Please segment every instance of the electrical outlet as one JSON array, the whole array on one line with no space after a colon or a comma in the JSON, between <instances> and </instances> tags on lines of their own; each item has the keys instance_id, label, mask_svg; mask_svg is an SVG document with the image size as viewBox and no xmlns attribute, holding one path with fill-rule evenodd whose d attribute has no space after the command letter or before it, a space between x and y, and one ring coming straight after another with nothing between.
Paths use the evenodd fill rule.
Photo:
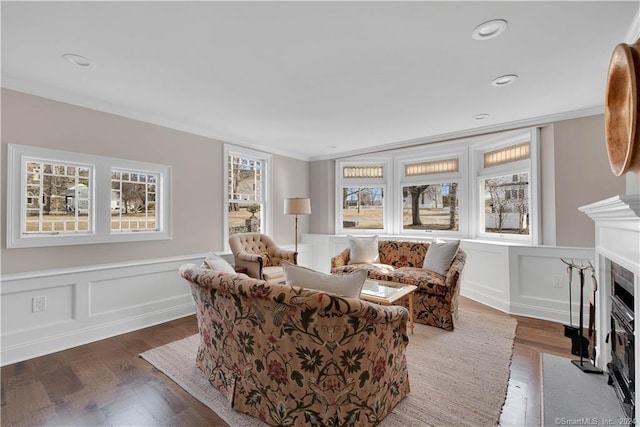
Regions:
<instances>
[{"instance_id":1,"label":"electrical outlet","mask_svg":"<svg viewBox=\"0 0 640 427\"><path fill-rule=\"evenodd\" d=\"M553 278L553 287L556 288L562 288L563 286L563 280L564 276L560 275L554 275Z\"/></svg>"},{"instance_id":2,"label":"electrical outlet","mask_svg":"<svg viewBox=\"0 0 640 427\"><path fill-rule=\"evenodd\" d=\"M41 312L46 310L46 296L38 296L32 298L32 312Z\"/></svg>"}]
</instances>

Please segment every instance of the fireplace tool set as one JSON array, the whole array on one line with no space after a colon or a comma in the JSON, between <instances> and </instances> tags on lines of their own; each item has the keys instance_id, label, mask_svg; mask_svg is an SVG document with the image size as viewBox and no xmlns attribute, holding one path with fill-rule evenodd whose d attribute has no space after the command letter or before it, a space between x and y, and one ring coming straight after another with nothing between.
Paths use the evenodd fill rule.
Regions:
<instances>
[{"instance_id":1,"label":"fireplace tool set","mask_svg":"<svg viewBox=\"0 0 640 427\"><path fill-rule=\"evenodd\" d=\"M585 270L590 270L592 281L592 288L589 298L590 300L589 336L592 336L594 330L595 316L595 293L597 289L597 282L595 276L595 270L591 262L587 265L582 264L578 265L571 260L570 262L561 258L562 262L567 265L567 272L569 279L569 312L570 314L569 325L564 325L564 335L572 340L571 354L581 357L579 360L572 360L573 364L586 373L602 374L604 372L597 368L589 359L589 341L584 335L584 317L583 313L584 301L584 292ZM573 326L572 305L572 282L574 269L578 270L578 274L580 281L580 297L579 326ZM595 361L595 348L593 358Z\"/></svg>"}]
</instances>

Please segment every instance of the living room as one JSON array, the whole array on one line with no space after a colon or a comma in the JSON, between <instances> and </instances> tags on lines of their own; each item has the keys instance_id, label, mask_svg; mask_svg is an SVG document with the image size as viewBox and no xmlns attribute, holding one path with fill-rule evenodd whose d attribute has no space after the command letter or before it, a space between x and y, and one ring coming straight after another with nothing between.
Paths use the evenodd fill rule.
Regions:
<instances>
[{"instance_id":1,"label":"living room","mask_svg":"<svg viewBox=\"0 0 640 427\"><path fill-rule=\"evenodd\" d=\"M640 192L637 173L613 175L607 156L603 107L607 68L615 45L638 39L638 2L571 2L559 5L512 2L309 3L202 2L190 8L177 2L125 4L93 2L2 2L2 152L4 175L1 208L7 219L2 225L2 366L194 314L191 292L176 272L183 263L199 263L210 250L229 259L226 160L231 153L268 160L268 199L262 213L264 230L284 247L294 247L293 218L281 211L285 198L310 197L313 213L299 217L299 264L328 272L330 258L348 245L346 234L374 234L423 239L426 235L404 231L399 211L388 211L381 229L347 229L336 211L340 181L335 172L341 164L383 160L395 174L407 158L442 158L442 150L461 152L461 180L468 183L460 210L459 231L440 236L460 239L468 255L461 295L508 313L564 323L570 320L566 273L561 257L595 263L596 232L593 220L578 208L612 197ZM63 236L39 236L45 242L25 239L13 225L20 219L19 176L15 178L10 146L43 149L35 155L69 154L112 159L169 167L170 185L165 186L164 235L148 240L138 236L119 236L72 244ZM538 148L530 172L537 175L537 198L529 240L479 238L471 204L474 150L508 138L526 131ZM472 31L491 18L509 23L502 35L486 40L474 40ZM552 17L542 29L558 34L538 45L541 17ZM490 84L495 77L516 74L518 79L502 88ZM439 47L414 42L425 37L452 41ZM417 59L427 47L433 60ZM441 71L426 77L432 63ZM390 201L393 181L384 183ZM446 34L425 33L430 26ZM551 50L552 38L563 49ZM162 12L148 11L164 3ZM467 69L464 82L458 73Z\"/></svg>"}]
</instances>

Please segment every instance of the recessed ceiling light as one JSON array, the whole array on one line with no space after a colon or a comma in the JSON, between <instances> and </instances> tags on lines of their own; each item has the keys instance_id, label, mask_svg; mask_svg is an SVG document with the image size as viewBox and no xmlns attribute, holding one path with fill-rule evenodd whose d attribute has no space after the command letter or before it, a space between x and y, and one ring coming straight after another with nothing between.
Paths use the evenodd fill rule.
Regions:
<instances>
[{"instance_id":1,"label":"recessed ceiling light","mask_svg":"<svg viewBox=\"0 0 640 427\"><path fill-rule=\"evenodd\" d=\"M518 79L518 75L514 74L507 74L509 75L505 75L495 78L491 83L491 85L498 87L506 86L511 84L516 80Z\"/></svg>"},{"instance_id":2,"label":"recessed ceiling light","mask_svg":"<svg viewBox=\"0 0 640 427\"><path fill-rule=\"evenodd\" d=\"M79 55L73 54L63 54L62 57L65 60L75 65L82 67L89 67L93 65L93 61L88 58Z\"/></svg>"},{"instance_id":3,"label":"recessed ceiling light","mask_svg":"<svg viewBox=\"0 0 640 427\"><path fill-rule=\"evenodd\" d=\"M498 36L503 33L506 29L508 24L506 20L500 19L495 19L483 23L479 25L474 29L472 33L472 37L477 40L485 40L493 38Z\"/></svg>"},{"instance_id":4,"label":"recessed ceiling light","mask_svg":"<svg viewBox=\"0 0 640 427\"><path fill-rule=\"evenodd\" d=\"M482 120L488 119L490 116L490 114L486 113L480 113L482 114L478 114L472 117L474 118L474 119L479 121Z\"/></svg>"}]
</instances>

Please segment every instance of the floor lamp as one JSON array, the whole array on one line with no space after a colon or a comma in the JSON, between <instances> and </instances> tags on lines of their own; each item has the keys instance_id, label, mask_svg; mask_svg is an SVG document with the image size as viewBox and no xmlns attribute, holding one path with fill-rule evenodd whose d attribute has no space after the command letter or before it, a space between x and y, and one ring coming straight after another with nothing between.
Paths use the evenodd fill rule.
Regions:
<instances>
[{"instance_id":1,"label":"floor lamp","mask_svg":"<svg viewBox=\"0 0 640 427\"><path fill-rule=\"evenodd\" d=\"M295 252L298 252L297 248L298 240L298 215L307 215L311 214L310 198L288 198L284 200L284 215L295 215Z\"/></svg>"}]
</instances>

